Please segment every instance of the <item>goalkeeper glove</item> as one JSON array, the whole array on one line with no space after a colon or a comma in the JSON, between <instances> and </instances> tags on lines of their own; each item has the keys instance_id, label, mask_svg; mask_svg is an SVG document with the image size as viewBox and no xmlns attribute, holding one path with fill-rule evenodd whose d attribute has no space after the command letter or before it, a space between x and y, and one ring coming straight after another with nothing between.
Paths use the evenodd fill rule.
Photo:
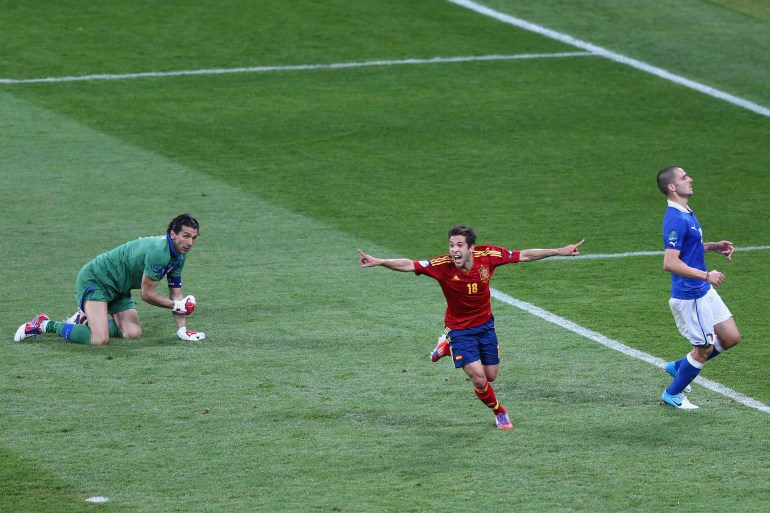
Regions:
<instances>
[{"instance_id":1,"label":"goalkeeper glove","mask_svg":"<svg viewBox=\"0 0 770 513\"><path fill-rule=\"evenodd\" d=\"M188 330L186 327L180 327L177 332L178 337L182 340L189 341L197 341L205 339L205 333Z\"/></svg>"},{"instance_id":2,"label":"goalkeeper glove","mask_svg":"<svg viewBox=\"0 0 770 513\"><path fill-rule=\"evenodd\" d=\"M192 313L195 309L196 303L194 296L189 295L184 298L180 300L175 300L172 312L183 315L188 315Z\"/></svg>"}]
</instances>

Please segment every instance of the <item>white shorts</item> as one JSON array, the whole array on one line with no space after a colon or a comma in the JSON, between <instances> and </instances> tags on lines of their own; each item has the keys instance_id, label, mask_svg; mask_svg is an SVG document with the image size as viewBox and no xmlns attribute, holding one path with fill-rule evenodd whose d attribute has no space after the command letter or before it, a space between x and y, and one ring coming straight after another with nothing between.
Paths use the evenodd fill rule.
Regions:
<instances>
[{"instance_id":1,"label":"white shorts","mask_svg":"<svg viewBox=\"0 0 770 513\"><path fill-rule=\"evenodd\" d=\"M679 331L693 346L701 346L713 344L717 338L713 327L733 316L713 286L703 297L693 300L687 300L670 298L669 304Z\"/></svg>"}]
</instances>

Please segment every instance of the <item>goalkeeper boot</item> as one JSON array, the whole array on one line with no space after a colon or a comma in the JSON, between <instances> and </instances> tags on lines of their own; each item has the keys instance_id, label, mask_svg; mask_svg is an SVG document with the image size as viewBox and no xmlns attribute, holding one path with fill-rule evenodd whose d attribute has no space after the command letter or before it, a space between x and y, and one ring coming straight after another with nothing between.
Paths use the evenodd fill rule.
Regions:
<instances>
[{"instance_id":1,"label":"goalkeeper boot","mask_svg":"<svg viewBox=\"0 0 770 513\"><path fill-rule=\"evenodd\" d=\"M511 422L507 413L501 413L496 415L496 424L497 428L502 429L510 429L514 428L514 424Z\"/></svg>"},{"instance_id":2,"label":"goalkeeper boot","mask_svg":"<svg viewBox=\"0 0 770 513\"><path fill-rule=\"evenodd\" d=\"M666 372L673 378L675 378L677 373L677 372L674 360L666 364L665 367ZM689 384L685 387L684 391L685 393L689 393L692 391L692 387Z\"/></svg>"},{"instance_id":3,"label":"goalkeeper boot","mask_svg":"<svg viewBox=\"0 0 770 513\"><path fill-rule=\"evenodd\" d=\"M79 308L71 317L67 318L64 322L67 324L87 324L87 317L85 313Z\"/></svg>"},{"instance_id":4,"label":"goalkeeper boot","mask_svg":"<svg viewBox=\"0 0 770 513\"><path fill-rule=\"evenodd\" d=\"M30 321L20 326L17 330L14 337L14 341L19 342L31 337L39 336L42 332L41 323L51 319L45 314L40 313Z\"/></svg>"},{"instance_id":5,"label":"goalkeeper boot","mask_svg":"<svg viewBox=\"0 0 770 513\"><path fill-rule=\"evenodd\" d=\"M438 338L438 342L435 348L432 352L430 356L432 362L437 362L441 358L450 354L450 347L445 334Z\"/></svg>"}]
</instances>

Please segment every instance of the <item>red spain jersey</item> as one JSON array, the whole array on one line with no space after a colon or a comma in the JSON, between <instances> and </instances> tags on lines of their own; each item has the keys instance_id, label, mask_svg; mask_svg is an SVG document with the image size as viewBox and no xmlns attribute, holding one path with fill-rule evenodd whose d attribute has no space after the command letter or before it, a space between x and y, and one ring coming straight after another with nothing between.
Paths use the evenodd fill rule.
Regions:
<instances>
[{"instance_id":1,"label":"red spain jersey","mask_svg":"<svg viewBox=\"0 0 770 513\"><path fill-rule=\"evenodd\" d=\"M456 267L450 254L434 258L428 261L414 261L416 275L426 275L438 280L447 301L445 325L451 329L467 329L485 324L492 316L489 282L497 266L519 262L520 252L490 245L480 245L473 249L473 266L468 272Z\"/></svg>"}]
</instances>

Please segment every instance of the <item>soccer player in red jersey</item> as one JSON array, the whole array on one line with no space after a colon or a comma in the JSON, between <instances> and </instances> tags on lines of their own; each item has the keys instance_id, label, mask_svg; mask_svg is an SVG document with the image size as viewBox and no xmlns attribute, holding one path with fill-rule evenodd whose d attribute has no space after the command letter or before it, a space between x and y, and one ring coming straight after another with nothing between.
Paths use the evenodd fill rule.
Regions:
<instances>
[{"instance_id":1,"label":"soccer player in red jersey","mask_svg":"<svg viewBox=\"0 0 770 513\"><path fill-rule=\"evenodd\" d=\"M491 307L489 282L496 267L507 264L532 261L555 256L577 256L584 241L554 249L511 250L491 245L476 246L476 232L467 226L457 226L449 230L449 253L429 260L415 261L408 259L381 259L367 254L359 249L361 268L382 266L392 270L430 276L439 282L447 302L445 321L445 337L441 337L431 356L434 362L450 353L456 368L462 368L471 380L477 397L492 410L496 418L497 428L510 429L514 427L505 409L498 401L491 384L496 378L499 370L499 343L496 335Z\"/></svg>"}]
</instances>

